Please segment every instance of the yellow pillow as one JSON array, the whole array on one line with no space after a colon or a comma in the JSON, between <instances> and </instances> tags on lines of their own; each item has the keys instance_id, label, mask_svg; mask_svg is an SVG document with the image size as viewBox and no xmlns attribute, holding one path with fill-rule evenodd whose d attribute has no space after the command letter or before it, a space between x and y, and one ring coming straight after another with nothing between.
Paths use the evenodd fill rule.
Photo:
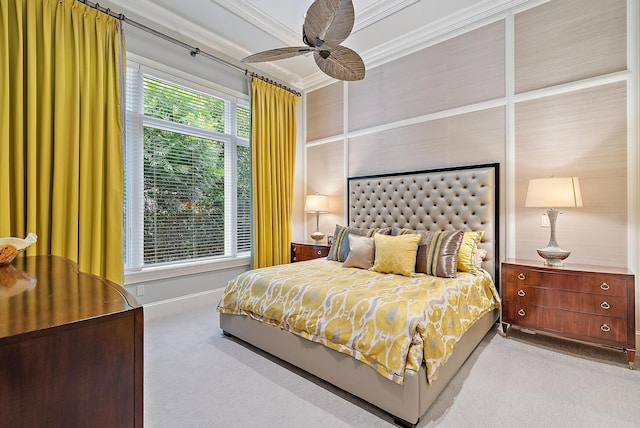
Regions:
<instances>
[{"instance_id":1,"label":"yellow pillow","mask_svg":"<svg viewBox=\"0 0 640 428\"><path fill-rule=\"evenodd\" d=\"M421 236L416 234L410 234L394 236L374 234L375 254L374 264L371 270L382 273L392 273L407 276L413 276L415 273L415 267L418 244Z\"/></svg>"},{"instance_id":2,"label":"yellow pillow","mask_svg":"<svg viewBox=\"0 0 640 428\"><path fill-rule=\"evenodd\" d=\"M484 234L484 231L477 231L473 232L464 232L462 242L458 254L457 267L458 271L473 273L477 273L478 270L474 262L474 257L477 250L477 245L481 240Z\"/></svg>"}]
</instances>

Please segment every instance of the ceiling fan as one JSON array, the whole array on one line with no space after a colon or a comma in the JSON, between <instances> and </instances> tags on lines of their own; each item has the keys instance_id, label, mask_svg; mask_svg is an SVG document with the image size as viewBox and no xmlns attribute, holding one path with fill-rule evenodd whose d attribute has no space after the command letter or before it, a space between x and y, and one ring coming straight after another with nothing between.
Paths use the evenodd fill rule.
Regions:
<instances>
[{"instance_id":1,"label":"ceiling fan","mask_svg":"<svg viewBox=\"0 0 640 428\"><path fill-rule=\"evenodd\" d=\"M353 28L354 20L354 8L351 0L315 0L306 12L303 28L303 42L307 46L278 48L257 53L240 60L245 63L265 62L289 58L313 52L314 59L319 68L326 74L336 79L349 81L362 80L365 76L365 65L359 54L349 48L340 45L350 34Z\"/></svg>"}]
</instances>

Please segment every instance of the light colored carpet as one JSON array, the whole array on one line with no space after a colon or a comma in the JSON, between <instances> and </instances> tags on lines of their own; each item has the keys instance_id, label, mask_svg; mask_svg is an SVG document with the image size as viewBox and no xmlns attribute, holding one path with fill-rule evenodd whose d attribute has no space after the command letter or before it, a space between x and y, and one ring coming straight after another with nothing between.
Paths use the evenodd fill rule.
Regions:
<instances>
[{"instance_id":1,"label":"light colored carpet","mask_svg":"<svg viewBox=\"0 0 640 428\"><path fill-rule=\"evenodd\" d=\"M393 420L389 415L330 385L237 340L222 336L215 308L205 307L187 313L154 319L145 322L145 428L226 427L393 427ZM626 356L621 353L514 331L506 340L496 331L489 333L419 423L418 427L627 427L640 425L640 371L626 369Z\"/></svg>"}]
</instances>

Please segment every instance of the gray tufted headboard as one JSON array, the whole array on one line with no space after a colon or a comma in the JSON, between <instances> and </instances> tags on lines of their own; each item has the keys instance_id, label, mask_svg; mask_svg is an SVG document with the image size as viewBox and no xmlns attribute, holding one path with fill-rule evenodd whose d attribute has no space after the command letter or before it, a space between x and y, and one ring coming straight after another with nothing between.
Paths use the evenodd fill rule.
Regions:
<instances>
[{"instance_id":1,"label":"gray tufted headboard","mask_svg":"<svg viewBox=\"0 0 640 428\"><path fill-rule=\"evenodd\" d=\"M352 177L347 180L349 225L362 228L399 226L413 229L440 230L485 230L484 235L479 247L487 250L487 256L482 267L490 273L498 286L497 266L499 246L498 234L499 230L499 163L488 164L373 176Z\"/></svg>"}]
</instances>

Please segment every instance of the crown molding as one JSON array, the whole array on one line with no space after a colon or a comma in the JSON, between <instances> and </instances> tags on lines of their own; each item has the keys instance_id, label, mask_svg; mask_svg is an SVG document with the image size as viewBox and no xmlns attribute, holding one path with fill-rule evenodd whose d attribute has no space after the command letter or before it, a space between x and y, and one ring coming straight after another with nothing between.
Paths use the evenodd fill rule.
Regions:
<instances>
[{"instance_id":1,"label":"crown molding","mask_svg":"<svg viewBox=\"0 0 640 428\"><path fill-rule=\"evenodd\" d=\"M416 52L420 50L487 24L504 18L507 13L516 13L545 3L551 0L492 0L483 2L462 10L445 18L419 28L387 42L373 49L360 53L365 63L367 69L372 68ZM333 82L332 78L320 79L314 74L302 80L301 85L305 91L319 88Z\"/></svg>"},{"instance_id":2,"label":"crown molding","mask_svg":"<svg viewBox=\"0 0 640 428\"><path fill-rule=\"evenodd\" d=\"M256 27L266 31L286 45L291 46L297 46L302 44L302 28L298 31L294 31L290 28L281 24L281 22L257 8L246 0L209 0L215 3L242 18Z\"/></svg>"},{"instance_id":3,"label":"crown molding","mask_svg":"<svg viewBox=\"0 0 640 428\"><path fill-rule=\"evenodd\" d=\"M324 74L322 71L318 70L318 71L309 76L305 78L300 82L300 86L304 88L304 92L310 92L317 89L327 86L333 83L337 82L337 80Z\"/></svg>"},{"instance_id":4,"label":"crown molding","mask_svg":"<svg viewBox=\"0 0 640 428\"><path fill-rule=\"evenodd\" d=\"M392 1L388 0L379 0L370 6L362 10L356 12L354 27L352 33L359 31L378 21L387 17L398 11L403 9L417 2L419 0L396 0Z\"/></svg>"}]
</instances>

